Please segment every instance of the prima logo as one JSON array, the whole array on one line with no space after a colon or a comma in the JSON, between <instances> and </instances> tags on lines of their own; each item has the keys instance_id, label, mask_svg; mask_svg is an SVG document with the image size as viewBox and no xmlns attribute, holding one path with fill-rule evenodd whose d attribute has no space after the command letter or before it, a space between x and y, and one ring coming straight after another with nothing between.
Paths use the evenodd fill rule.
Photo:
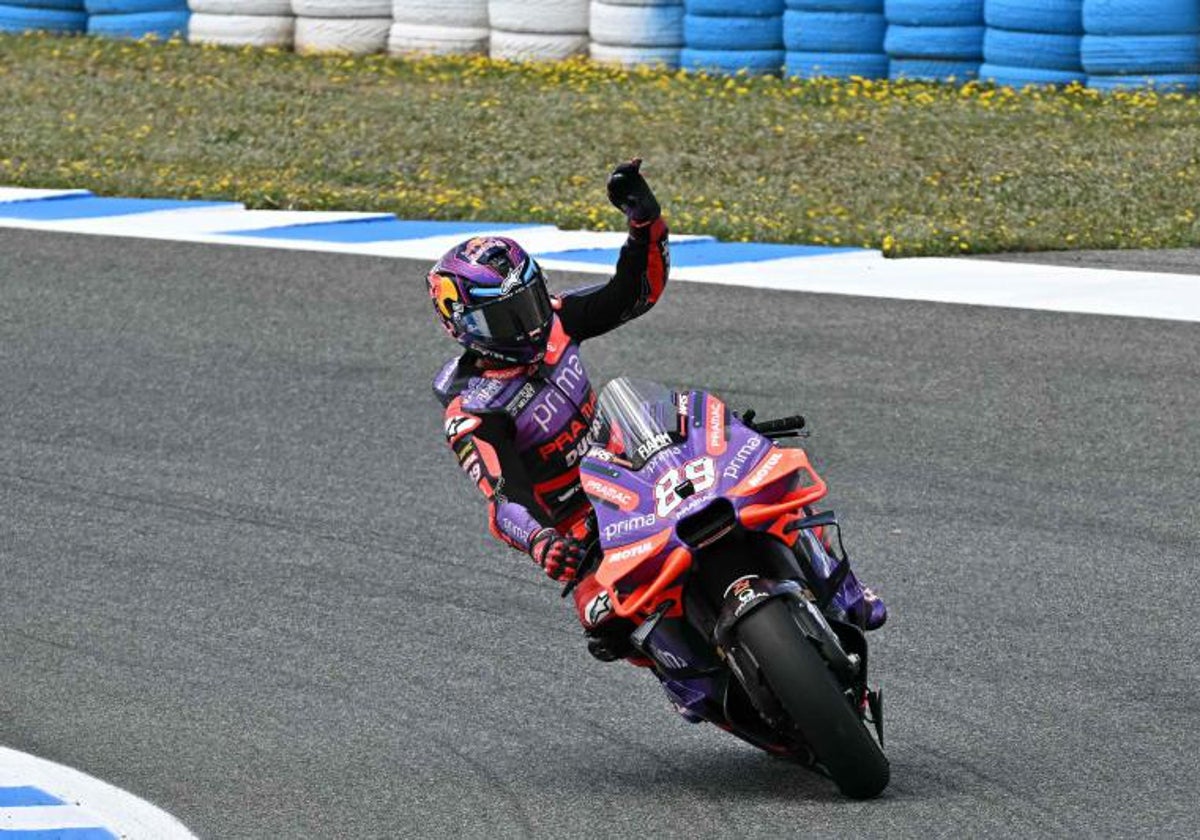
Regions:
<instances>
[{"instance_id":1,"label":"prima logo","mask_svg":"<svg viewBox=\"0 0 1200 840\"><path fill-rule=\"evenodd\" d=\"M762 444L762 437L755 436L749 439L737 452L723 470L723 477L736 480L740 477L741 473L751 456L759 450Z\"/></svg>"},{"instance_id":2,"label":"prima logo","mask_svg":"<svg viewBox=\"0 0 1200 840\"><path fill-rule=\"evenodd\" d=\"M604 529L603 536L606 541L612 540L622 535L654 526L657 521L655 514L635 515L607 525Z\"/></svg>"}]
</instances>

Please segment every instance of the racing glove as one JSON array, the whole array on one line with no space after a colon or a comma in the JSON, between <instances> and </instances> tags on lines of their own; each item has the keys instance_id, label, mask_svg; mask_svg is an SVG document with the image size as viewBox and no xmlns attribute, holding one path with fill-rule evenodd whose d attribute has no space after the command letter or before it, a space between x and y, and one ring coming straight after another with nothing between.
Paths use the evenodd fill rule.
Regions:
<instances>
[{"instance_id":1,"label":"racing glove","mask_svg":"<svg viewBox=\"0 0 1200 840\"><path fill-rule=\"evenodd\" d=\"M661 215L661 208L654 194L640 172L641 158L635 158L630 161L617 166L610 175L606 185L608 198L613 205L624 213L631 224L639 226L652 222Z\"/></svg>"},{"instance_id":2,"label":"racing glove","mask_svg":"<svg viewBox=\"0 0 1200 840\"><path fill-rule=\"evenodd\" d=\"M574 539L560 534L552 528L540 529L533 537L530 544L530 555L538 565L542 567L548 576L557 581L568 582L575 578L587 552L584 544Z\"/></svg>"}]
</instances>

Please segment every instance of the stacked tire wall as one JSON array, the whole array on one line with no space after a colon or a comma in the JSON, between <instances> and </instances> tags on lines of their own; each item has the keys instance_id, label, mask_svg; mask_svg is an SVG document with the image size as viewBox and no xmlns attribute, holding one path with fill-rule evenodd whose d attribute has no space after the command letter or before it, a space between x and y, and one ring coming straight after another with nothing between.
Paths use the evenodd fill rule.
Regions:
<instances>
[{"instance_id":1,"label":"stacked tire wall","mask_svg":"<svg viewBox=\"0 0 1200 840\"><path fill-rule=\"evenodd\" d=\"M81 33L86 31L87 21L87 14L82 0L0 0L0 33L20 34L27 32L46 32L64 34Z\"/></svg>"},{"instance_id":2,"label":"stacked tire wall","mask_svg":"<svg viewBox=\"0 0 1200 840\"><path fill-rule=\"evenodd\" d=\"M1083 0L985 0L985 20L987 27L984 43L984 63L980 70L980 78L1016 88L1032 85L1065 84L1084 81L1080 52L1083 32L1082 8Z\"/></svg>"},{"instance_id":3,"label":"stacked tire wall","mask_svg":"<svg viewBox=\"0 0 1200 840\"><path fill-rule=\"evenodd\" d=\"M491 27L490 54L493 58L517 61L554 61L587 54L589 45L589 0L488 0L488 14Z\"/></svg>"},{"instance_id":4,"label":"stacked tire wall","mask_svg":"<svg viewBox=\"0 0 1200 840\"><path fill-rule=\"evenodd\" d=\"M596 61L632 66L659 66L673 69L679 66L680 53L684 42L683 18L684 14L683 0L592 0L589 12L590 55Z\"/></svg>"},{"instance_id":5,"label":"stacked tire wall","mask_svg":"<svg viewBox=\"0 0 1200 840\"><path fill-rule=\"evenodd\" d=\"M1193 92L1200 90L1200 0L1083 0L1083 17L1084 35L1081 51L1083 67L1087 72L1089 86L1103 90L1113 90L1147 86Z\"/></svg>"},{"instance_id":6,"label":"stacked tire wall","mask_svg":"<svg viewBox=\"0 0 1200 840\"><path fill-rule=\"evenodd\" d=\"M888 55L883 51L887 26L882 0L787 0L783 21L783 37L786 50L785 75L805 78L822 77L846 78L857 76L868 78L884 78L888 72Z\"/></svg>"},{"instance_id":7,"label":"stacked tire wall","mask_svg":"<svg viewBox=\"0 0 1200 840\"><path fill-rule=\"evenodd\" d=\"M294 22L290 0L189 0L189 7L192 13L188 25L189 42L239 47L246 46L288 48L293 46Z\"/></svg>"},{"instance_id":8,"label":"stacked tire wall","mask_svg":"<svg viewBox=\"0 0 1200 840\"><path fill-rule=\"evenodd\" d=\"M388 38L388 53L399 56L428 55L457 55L488 54L489 26L487 0L394 0L392 10L393 21Z\"/></svg>"},{"instance_id":9,"label":"stacked tire wall","mask_svg":"<svg viewBox=\"0 0 1200 840\"><path fill-rule=\"evenodd\" d=\"M962 82L976 78L983 58L984 24L984 0L885 0L885 12L888 24L885 49L889 56L889 76L894 79Z\"/></svg>"},{"instance_id":10,"label":"stacked tire wall","mask_svg":"<svg viewBox=\"0 0 1200 840\"><path fill-rule=\"evenodd\" d=\"M187 37L189 12L186 0L85 0L84 4L88 14L87 33L99 37L136 39L153 37L165 40L174 37Z\"/></svg>"},{"instance_id":11,"label":"stacked tire wall","mask_svg":"<svg viewBox=\"0 0 1200 840\"><path fill-rule=\"evenodd\" d=\"M381 52L385 49L392 24L392 0L291 0L291 9L296 18L294 38L296 51L304 53L345 53L359 55Z\"/></svg>"},{"instance_id":12,"label":"stacked tire wall","mask_svg":"<svg viewBox=\"0 0 1200 840\"><path fill-rule=\"evenodd\" d=\"M783 31L784 0L684 0L684 47L679 61L684 69L719 73L779 74L782 70L785 59Z\"/></svg>"}]
</instances>

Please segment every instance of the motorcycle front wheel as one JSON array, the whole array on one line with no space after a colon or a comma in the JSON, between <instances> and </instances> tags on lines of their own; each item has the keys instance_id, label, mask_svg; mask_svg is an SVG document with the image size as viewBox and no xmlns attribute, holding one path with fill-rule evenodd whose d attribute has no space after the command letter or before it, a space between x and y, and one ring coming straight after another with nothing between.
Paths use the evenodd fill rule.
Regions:
<instances>
[{"instance_id":1,"label":"motorcycle front wheel","mask_svg":"<svg viewBox=\"0 0 1200 840\"><path fill-rule=\"evenodd\" d=\"M737 647L749 657L750 672L743 666L743 680L757 680L757 685L745 687L753 694L765 688L778 702L800 735L843 794L855 799L869 799L881 793L889 783L890 771L887 759L816 648L796 623L787 600L780 597L755 609L735 626Z\"/></svg>"}]
</instances>

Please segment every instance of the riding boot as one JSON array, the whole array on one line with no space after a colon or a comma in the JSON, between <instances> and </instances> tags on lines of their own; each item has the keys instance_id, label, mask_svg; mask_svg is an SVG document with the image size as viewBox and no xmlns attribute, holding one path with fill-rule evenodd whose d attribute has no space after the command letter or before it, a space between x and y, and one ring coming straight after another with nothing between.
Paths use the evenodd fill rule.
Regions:
<instances>
[{"instance_id":1,"label":"riding boot","mask_svg":"<svg viewBox=\"0 0 1200 840\"><path fill-rule=\"evenodd\" d=\"M841 618L868 631L881 627L887 619L887 609L882 600L867 587L861 585L847 561L837 560L824 532L828 529L802 529L794 547L802 566L811 570L813 587L819 589L825 584L841 579L828 604L827 611L837 618ZM818 591L819 598L826 593Z\"/></svg>"}]
</instances>

